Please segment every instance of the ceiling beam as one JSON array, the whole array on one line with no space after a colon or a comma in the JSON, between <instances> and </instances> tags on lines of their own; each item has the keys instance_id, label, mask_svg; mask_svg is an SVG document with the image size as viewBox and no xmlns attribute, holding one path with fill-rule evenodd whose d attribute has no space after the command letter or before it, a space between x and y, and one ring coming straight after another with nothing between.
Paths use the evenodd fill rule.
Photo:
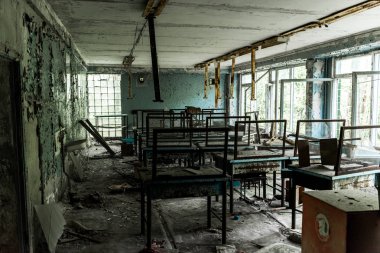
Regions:
<instances>
[{"instance_id":1,"label":"ceiling beam","mask_svg":"<svg viewBox=\"0 0 380 253\"><path fill-rule=\"evenodd\" d=\"M373 0L371 1L366 1L358 4L336 12L317 20L317 21L306 24L303 25L282 33L276 36L271 37L254 43L248 46L243 47L232 51L225 54L221 56L207 60L194 66L196 68L202 68L206 65L215 62L225 61L229 60L233 57L237 57L251 53L252 48L255 49L262 49L288 42L290 36L292 36L296 34L310 29L319 28L323 26L327 26L343 18L375 7L380 6L380 0Z\"/></svg>"}]
</instances>

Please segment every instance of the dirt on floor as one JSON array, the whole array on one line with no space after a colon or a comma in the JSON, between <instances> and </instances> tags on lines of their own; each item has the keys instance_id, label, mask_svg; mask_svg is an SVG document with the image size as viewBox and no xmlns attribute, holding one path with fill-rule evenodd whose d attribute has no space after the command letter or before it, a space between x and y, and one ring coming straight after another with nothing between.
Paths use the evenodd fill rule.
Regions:
<instances>
[{"instance_id":1,"label":"dirt on floor","mask_svg":"<svg viewBox=\"0 0 380 253\"><path fill-rule=\"evenodd\" d=\"M85 165L84 178L82 182L71 182L66 198L61 203L67 224L63 235L58 243L56 253L88 253L93 252L120 253L133 253L144 252L146 236L140 234L140 202L139 185L134 173L135 156L110 158L101 146L91 146L85 158ZM295 246L299 248L299 244L292 242L287 239L290 233L290 209L277 208L279 201L270 201L272 189L268 188L267 202L254 196L254 187L247 191L247 196L252 202L248 203L235 194L235 215L228 215L227 228L227 243L229 247L222 249L216 249L221 246L221 223L216 217L212 218L212 228L208 230L206 219L206 198L189 198L156 200L153 202L152 243L157 252L180 252L193 253L200 252L204 253L213 252L256 252L261 248L272 244L281 242ZM212 207L215 213L221 213L221 203L213 199ZM120 144L116 143L110 147L120 152ZM298 215L298 228L300 228L300 215Z\"/></svg>"}]
</instances>

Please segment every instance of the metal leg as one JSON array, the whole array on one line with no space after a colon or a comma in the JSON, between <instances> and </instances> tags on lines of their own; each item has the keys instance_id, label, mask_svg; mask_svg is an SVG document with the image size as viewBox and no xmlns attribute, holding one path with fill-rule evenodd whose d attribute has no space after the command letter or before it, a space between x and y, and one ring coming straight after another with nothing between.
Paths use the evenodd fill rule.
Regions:
<instances>
[{"instance_id":1,"label":"metal leg","mask_svg":"<svg viewBox=\"0 0 380 253\"><path fill-rule=\"evenodd\" d=\"M289 200L292 211L292 221L291 228L294 229L295 229L296 223L296 186L294 181L295 180L291 178L290 181L290 196Z\"/></svg>"},{"instance_id":2,"label":"metal leg","mask_svg":"<svg viewBox=\"0 0 380 253\"><path fill-rule=\"evenodd\" d=\"M227 182L223 182L222 197L223 195L222 204L222 244L226 244L226 238L227 220L226 214L227 198L227 193L226 195L227 189Z\"/></svg>"},{"instance_id":3,"label":"metal leg","mask_svg":"<svg viewBox=\"0 0 380 253\"><path fill-rule=\"evenodd\" d=\"M240 189L239 193L240 195L240 199L244 198L243 197L243 181L241 178L239 182L240 184Z\"/></svg>"},{"instance_id":4,"label":"metal leg","mask_svg":"<svg viewBox=\"0 0 380 253\"><path fill-rule=\"evenodd\" d=\"M234 183L233 179L233 176L231 176L230 185L230 213L232 214L234 211L234 196L233 181ZM224 199L224 196L223 197Z\"/></svg>"},{"instance_id":5,"label":"metal leg","mask_svg":"<svg viewBox=\"0 0 380 253\"><path fill-rule=\"evenodd\" d=\"M284 207L285 205L285 177L284 179L281 175L281 207Z\"/></svg>"},{"instance_id":6,"label":"metal leg","mask_svg":"<svg viewBox=\"0 0 380 253\"><path fill-rule=\"evenodd\" d=\"M276 193L276 171L273 171L273 197L275 197Z\"/></svg>"},{"instance_id":7,"label":"metal leg","mask_svg":"<svg viewBox=\"0 0 380 253\"><path fill-rule=\"evenodd\" d=\"M211 228L211 196L207 196L207 227L210 228Z\"/></svg>"},{"instance_id":8,"label":"metal leg","mask_svg":"<svg viewBox=\"0 0 380 253\"><path fill-rule=\"evenodd\" d=\"M258 187L259 197L261 197L261 179L259 176L258 184L259 186Z\"/></svg>"},{"instance_id":9,"label":"metal leg","mask_svg":"<svg viewBox=\"0 0 380 253\"><path fill-rule=\"evenodd\" d=\"M244 178L243 182L244 186L243 184L243 199L246 200L246 186L247 188L246 184L247 182Z\"/></svg>"},{"instance_id":10,"label":"metal leg","mask_svg":"<svg viewBox=\"0 0 380 253\"><path fill-rule=\"evenodd\" d=\"M147 165L147 153L145 149L143 152L143 162L145 168Z\"/></svg>"},{"instance_id":11,"label":"metal leg","mask_svg":"<svg viewBox=\"0 0 380 253\"><path fill-rule=\"evenodd\" d=\"M145 233L145 201L145 195L144 188L143 184L141 184L140 197L140 201L141 211L140 215L141 221L141 234L144 235Z\"/></svg>"},{"instance_id":12,"label":"metal leg","mask_svg":"<svg viewBox=\"0 0 380 253\"><path fill-rule=\"evenodd\" d=\"M215 201L218 202L219 202L219 195L216 195L215 197Z\"/></svg>"},{"instance_id":13,"label":"metal leg","mask_svg":"<svg viewBox=\"0 0 380 253\"><path fill-rule=\"evenodd\" d=\"M266 187L267 183L266 174L264 174L263 183L263 199L266 199Z\"/></svg>"},{"instance_id":14,"label":"metal leg","mask_svg":"<svg viewBox=\"0 0 380 253\"><path fill-rule=\"evenodd\" d=\"M152 218L151 220L152 212L152 206L151 191L150 186L147 190L147 238L146 245L148 249L151 249L151 245L152 241L151 236L151 230L152 224L151 225Z\"/></svg>"}]
</instances>

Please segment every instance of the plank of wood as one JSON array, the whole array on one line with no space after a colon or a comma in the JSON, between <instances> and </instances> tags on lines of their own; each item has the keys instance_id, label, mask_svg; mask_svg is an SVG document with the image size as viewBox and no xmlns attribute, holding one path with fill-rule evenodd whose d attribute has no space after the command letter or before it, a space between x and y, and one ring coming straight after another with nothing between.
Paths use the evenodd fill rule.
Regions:
<instances>
[{"instance_id":1,"label":"plank of wood","mask_svg":"<svg viewBox=\"0 0 380 253\"><path fill-rule=\"evenodd\" d=\"M155 1L153 0L148 0L147 4L146 5L145 9L143 13L143 17L147 17L150 13L151 15L151 13L153 9L153 5Z\"/></svg>"},{"instance_id":2,"label":"plank of wood","mask_svg":"<svg viewBox=\"0 0 380 253\"><path fill-rule=\"evenodd\" d=\"M160 15L162 12L168 1L169 0L160 0L159 4L157 6L154 14L156 17Z\"/></svg>"},{"instance_id":3,"label":"plank of wood","mask_svg":"<svg viewBox=\"0 0 380 253\"><path fill-rule=\"evenodd\" d=\"M255 80L256 61L255 51L256 51L254 47L252 47L251 50L251 100L256 100Z\"/></svg>"},{"instance_id":4,"label":"plank of wood","mask_svg":"<svg viewBox=\"0 0 380 253\"><path fill-rule=\"evenodd\" d=\"M309 142L306 140L298 140L297 146L299 158L299 167L309 167L310 165L310 157Z\"/></svg>"}]
</instances>

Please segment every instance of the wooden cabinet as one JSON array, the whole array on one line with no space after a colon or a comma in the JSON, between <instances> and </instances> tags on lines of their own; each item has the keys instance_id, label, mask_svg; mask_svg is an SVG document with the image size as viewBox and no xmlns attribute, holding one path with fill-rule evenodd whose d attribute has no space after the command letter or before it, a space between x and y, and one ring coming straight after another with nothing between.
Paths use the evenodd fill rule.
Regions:
<instances>
[{"instance_id":1,"label":"wooden cabinet","mask_svg":"<svg viewBox=\"0 0 380 253\"><path fill-rule=\"evenodd\" d=\"M376 253L380 252L380 219L379 204L377 192L370 193L357 190L340 190L338 191L330 190L324 191L313 191L305 192L303 196L304 205L302 231L302 252L307 253Z\"/></svg>"}]
</instances>

